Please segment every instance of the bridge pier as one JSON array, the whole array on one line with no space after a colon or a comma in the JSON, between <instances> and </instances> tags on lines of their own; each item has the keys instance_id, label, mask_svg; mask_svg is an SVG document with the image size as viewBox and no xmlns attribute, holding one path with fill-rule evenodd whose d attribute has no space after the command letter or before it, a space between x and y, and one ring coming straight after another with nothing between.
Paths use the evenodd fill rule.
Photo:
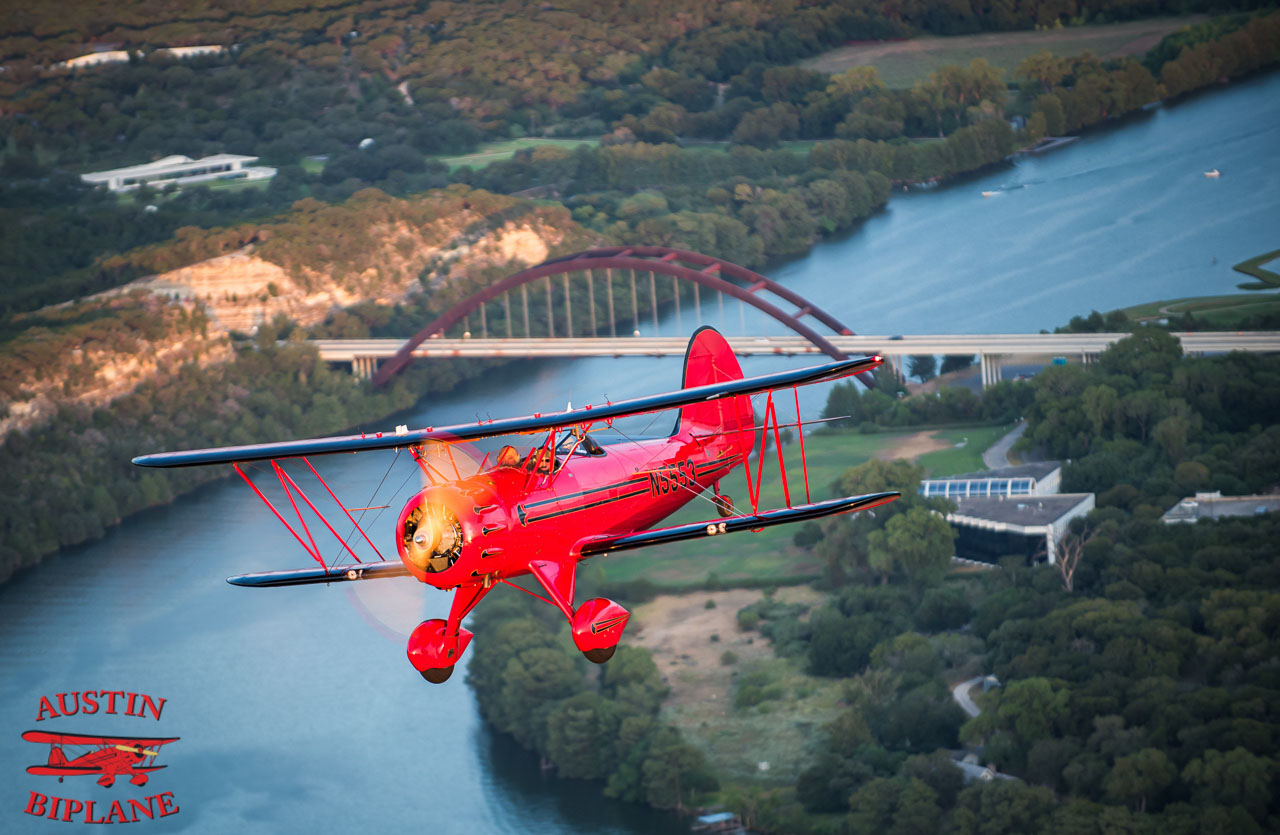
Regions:
<instances>
[{"instance_id":1,"label":"bridge pier","mask_svg":"<svg viewBox=\"0 0 1280 835\"><path fill-rule=\"evenodd\" d=\"M358 355L352 357L351 362L352 371L353 375L359 379L366 380L371 379L377 371L378 365L378 357Z\"/></svg>"},{"instance_id":2,"label":"bridge pier","mask_svg":"<svg viewBox=\"0 0 1280 835\"><path fill-rule=\"evenodd\" d=\"M981 387L984 389L991 387L1001 381L1001 355L980 353L979 357L981 369Z\"/></svg>"},{"instance_id":3,"label":"bridge pier","mask_svg":"<svg viewBox=\"0 0 1280 835\"><path fill-rule=\"evenodd\" d=\"M882 354L885 366L895 377L900 382L905 383L905 377L903 371L903 355L899 354Z\"/></svg>"}]
</instances>

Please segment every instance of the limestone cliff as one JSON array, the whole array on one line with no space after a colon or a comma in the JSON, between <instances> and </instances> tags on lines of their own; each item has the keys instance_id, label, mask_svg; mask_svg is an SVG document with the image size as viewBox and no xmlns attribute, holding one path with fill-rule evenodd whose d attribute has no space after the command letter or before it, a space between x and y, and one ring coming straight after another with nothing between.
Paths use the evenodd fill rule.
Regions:
<instances>
[{"instance_id":1,"label":"limestone cliff","mask_svg":"<svg viewBox=\"0 0 1280 835\"><path fill-rule=\"evenodd\" d=\"M265 242L250 244L241 250L133 282L127 289L142 289L179 300L199 302L207 311L214 329L251 333L281 313L301 325L317 324L331 312L360 302L401 303L424 289L423 278L437 282L457 280L474 271L501 268L511 272L542 262L570 236L581 237L581 229L566 230L564 218L535 210L517 219L497 223L466 201L460 201L456 212L440 211L424 223L397 214L410 203L383 197L393 208L359 230L346 230L335 239L317 235L334 222L333 216L320 223L321 229L271 230ZM280 236L302 231L282 243ZM298 238L311 237L311 247Z\"/></svg>"},{"instance_id":2,"label":"limestone cliff","mask_svg":"<svg viewBox=\"0 0 1280 835\"><path fill-rule=\"evenodd\" d=\"M320 323L330 312L364 302L392 305L470 277L510 273L545 260L550 254L591 245L595 240L559 207L541 207L527 201L456 187L400 200L369 189L337 207L310 200L299 201L293 211L255 229L242 248L144 278L103 296L30 315L32 327L0 350L0 440L12 431L40 425L64 406L101 406L191 361L203 365L230 360L229 332L251 333L280 314L303 326ZM147 257L173 256L155 248ZM191 247L190 234L181 245Z\"/></svg>"},{"instance_id":3,"label":"limestone cliff","mask_svg":"<svg viewBox=\"0 0 1280 835\"><path fill-rule=\"evenodd\" d=\"M51 419L61 407L100 407L136 389L142 382L178 373L188 362L203 366L227 361L233 355L226 335L209 331L203 312L194 305L180 305L135 291L127 296L63 307L64 315L74 316L77 323L56 330L43 325L31 328L8 345L0 357L0 440L15 430L25 430Z\"/></svg>"}]
</instances>

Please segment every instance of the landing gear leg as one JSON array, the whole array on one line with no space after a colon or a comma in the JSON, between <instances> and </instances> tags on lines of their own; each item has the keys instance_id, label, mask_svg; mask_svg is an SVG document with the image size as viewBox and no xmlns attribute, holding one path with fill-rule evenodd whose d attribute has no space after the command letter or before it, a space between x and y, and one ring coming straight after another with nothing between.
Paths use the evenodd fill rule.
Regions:
<instances>
[{"instance_id":1,"label":"landing gear leg","mask_svg":"<svg viewBox=\"0 0 1280 835\"><path fill-rule=\"evenodd\" d=\"M433 684L439 684L448 680L452 674L456 663L465 650L471 639L473 633L461 628L460 623L490 588L480 584L460 586L455 594L448 619L431 619L420 624L410 636L407 652L410 662L425 680Z\"/></svg>"}]
</instances>

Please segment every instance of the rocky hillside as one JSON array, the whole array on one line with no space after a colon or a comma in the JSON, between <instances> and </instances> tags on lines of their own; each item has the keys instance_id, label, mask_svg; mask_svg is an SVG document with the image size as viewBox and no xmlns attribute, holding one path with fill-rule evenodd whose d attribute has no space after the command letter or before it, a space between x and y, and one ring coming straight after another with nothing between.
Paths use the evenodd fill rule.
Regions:
<instances>
[{"instance_id":1,"label":"rocky hillside","mask_svg":"<svg viewBox=\"0 0 1280 835\"><path fill-rule=\"evenodd\" d=\"M166 265L165 269L108 294L22 317L26 329L0 348L0 440L15 429L26 430L48 421L62 407L100 407L191 362L202 367L231 359L229 332L252 333L281 314L302 326L317 324L334 311L359 303L398 304L428 293L448 296L461 290L470 276L512 272L556 254L593 245L595 238L570 219L567 210L459 186L400 199L369 188L340 206L309 199L299 201L290 212L248 229L184 230L174 241L126 254L120 259L138 265ZM230 241L237 243L234 251L213 255Z\"/></svg>"},{"instance_id":2,"label":"rocky hillside","mask_svg":"<svg viewBox=\"0 0 1280 835\"><path fill-rule=\"evenodd\" d=\"M582 233L563 210L540 208L529 202L459 187L398 200L372 188L361 192L341 206L329 206L314 200L298 201L292 213L255 230L253 242L241 249L133 282L125 290L141 289L182 300L193 300L204 306L215 329L250 332L281 313L301 325L320 323L331 311L365 301L394 305L424 291L423 275L435 284L460 280L473 271L504 267L512 271L543 261L569 238L581 240Z\"/></svg>"}]
</instances>

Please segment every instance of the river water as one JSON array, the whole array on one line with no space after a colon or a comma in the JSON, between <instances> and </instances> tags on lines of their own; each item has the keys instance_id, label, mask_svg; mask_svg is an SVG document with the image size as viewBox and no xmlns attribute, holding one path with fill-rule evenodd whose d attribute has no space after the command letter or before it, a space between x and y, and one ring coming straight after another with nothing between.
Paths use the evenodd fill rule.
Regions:
<instances>
[{"instance_id":1,"label":"river water","mask_svg":"<svg viewBox=\"0 0 1280 835\"><path fill-rule=\"evenodd\" d=\"M112 800L171 791L180 812L142 827L189 832L423 830L438 833L640 833L685 831L675 816L602 799L598 785L542 774L530 754L487 731L462 673L438 688L424 684L403 656L404 636L424 617L445 616L449 596L401 580L326 588L240 589L222 582L229 574L303 566L307 557L238 480L212 484L169 506L137 515L94 544L58 553L0 588L0 775L0 831L45 831L56 824L22 813L32 792L95 801L101 817ZM1243 279L1229 265L1280 245L1280 75L1274 74L1144 114L1055 151L932 190L895 194L888 208L845 237L769 272L827 308L856 331L879 333L1033 331L1064 323L1069 316L1160 298L1228 293ZM597 359L510 367L440 398L427 398L399 422L436 425L667 390L679 384L679 361ZM24 774L25 766L45 762L49 751L19 738L31 729L63 733L179 737L158 759L169 766L144 789L96 786L91 777L54 778ZM138 692L165 699L161 720L99 713L38 720L41 697L86 690ZM325 460L323 473L349 496L369 497L387 470L385 456ZM736 304L704 303L702 320L735 334L741 322ZM397 508L414 486L402 461L377 495ZM374 523L374 542L390 544L394 509ZM795 359L771 358L745 362L748 373L797 364ZM690 331L694 317L687 306L679 323L667 316L660 329L669 333ZM747 329L773 331L775 325L746 316ZM811 412L823 402L819 391L803 404Z\"/></svg>"}]
</instances>

